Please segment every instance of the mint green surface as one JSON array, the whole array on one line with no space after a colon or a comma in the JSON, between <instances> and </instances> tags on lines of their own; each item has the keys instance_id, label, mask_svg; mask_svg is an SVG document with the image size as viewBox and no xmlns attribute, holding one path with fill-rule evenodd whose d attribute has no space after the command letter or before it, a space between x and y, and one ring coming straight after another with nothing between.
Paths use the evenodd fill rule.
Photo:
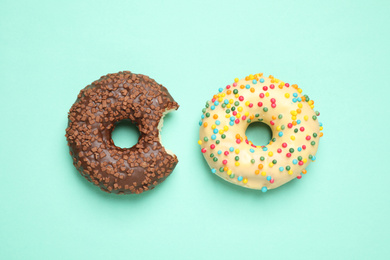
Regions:
<instances>
[{"instance_id":1,"label":"mint green surface","mask_svg":"<svg viewBox=\"0 0 390 260\"><path fill-rule=\"evenodd\" d=\"M0 0L0 178L0 259L302 259L389 259L390 225L390 154L389 123L390 71L389 1L63 1L22 1ZM212 175L198 148L198 123L205 101L235 78L258 72L273 75L291 84L296 83L314 100L324 126L324 136L321 140L316 161L308 167L308 173L300 180L295 180L275 190L263 193L234 186ZM126 70L148 75L166 86L181 106L178 111L167 116L162 135L164 145L178 155L179 163L171 176L153 191L137 196L117 196L104 193L83 179L73 167L64 135L67 122L67 113L81 89L104 74L116 72ZM126 131L121 131L118 138L126 139Z\"/></svg>"}]
</instances>

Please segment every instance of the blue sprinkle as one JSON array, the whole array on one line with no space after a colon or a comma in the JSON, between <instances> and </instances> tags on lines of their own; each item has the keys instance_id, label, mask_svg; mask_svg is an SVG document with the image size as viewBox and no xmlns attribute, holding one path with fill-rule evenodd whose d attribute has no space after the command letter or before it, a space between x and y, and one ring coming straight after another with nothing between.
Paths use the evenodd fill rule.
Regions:
<instances>
[{"instance_id":1,"label":"blue sprinkle","mask_svg":"<svg viewBox=\"0 0 390 260\"><path fill-rule=\"evenodd\" d=\"M263 147L263 151L267 151L269 149L267 147Z\"/></svg>"},{"instance_id":2,"label":"blue sprinkle","mask_svg":"<svg viewBox=\"0 0 390 260\"><path fill-rule=\"evenodd\" d=\"M278 134L280 138L281 137L283 136L283 132L280 131Z\"/></svg>"},{"instance_id":3,"label":"blue sprinkle","mask_svg":"<svg viewBox=\"0 0 390 260\"><path fill-rule=\"evenodd\" d=\"M220 150L218 150L218 153L217 151L218 155L222 154L222 151Z\"/></svg>"},{"instance_id":4,"label":"blue sprinkle","mask_svg":"<svg viewBox=\"0 0 390 260\"><path fill-rule=\"evenodd\" d=\"M267 192L268 188L267 190L267 187L263 186L265 187L262 187L261 191L263 192Z\"/></svg>"},{"instance_id":5,"label":"blue sprinkle","mask_svg":"<svg viewBox=\"0 0 390 260\"><path fill-rule=\"evenodd\" d=\"M252 153L256 152L254 150L254 149L251 148L250 151Z\"/></svg>"},{"instance_id":6,"label":"blue sprinkle","mask_svg":"<svg viewBox=\"0 0 390 260\"><path fill-rule=\"evenodd\" d=\"M199 126L203 125L202 124L202 121L199 121Z\"/></svg>"},{"instance_id":7,"label":"blue sprinkle","mask_svg":"<svg viewBox=\"0 0 390 260\"><path fill-rule=\"evenodd\" d=\"M315 161L316 159L316 157L314 156L312 156L312 161Z\"/></svg>"},{"instance_id":8,"label":"blue sprinkle","mask_svg":"<svg viewBox=\"0 0 390 260\"><path fill-rule=\"evenodd\" d=\"M211 172L215 174L216 173L216 169L212 168L214 169L211 169Z\"/></svg>"},{"instance_id":9,"label":"blue sprinkle","mask_svg":"<svg viewBox=\"0 0 390 260\"><path fill-rule=\"evenodd\" d=\"M279 167L279 171L283 172L282 171L285 169L283 167Z\"/></svg>"},{"instance_id":10,"label":"blue sprinkle","mask_svg":"<svg viewBox=\"0 0 390 260\"><path fill-rule=\"evenodd\" d=\"M243 179L242 175L241 177L240 175L237 179L238 181L242 181Z\"/></svg>"},{"instance_id":11,"label":"blue sprinkle","mask_svg":"<svg viewBox=\"0 0 390 260\"><path fill-rule=\"evenodd\" d=\"M319 125L322 127L322 123L320 121Z\"/></svg>"},{"instance_id":12,"label":"blue sprinkle","mask_svg":"<svg viewBox=\"0 0 390 260\"><path fill-rule=\"evenodd\" d=\"M216 127L213 131L213 133L217 134L218 133L218 129Z\"/></svg>"},{"instance_id":13,"label":"blue sprinkle","mask_svg":"<svg viewBox=\"0 0 390 260\"><path fill-rule=\"evenodd\" d=\"M230 121L234 121L235 119L234 115L233 117L232 115L230 118Z\"/></svg>"},{"instance_id":14,"label":"blue sprinkle","mask_svg":"<svg viewBox=\"0 0 390 260\"><path fill-rule=\"evenodd\" d=\"M201 115L201 118L204 119L205 117L205 115Z\"/></svg>"},{"instance_id":15,"label":"blue sprinkle","mask_svg":"<svg viewBox=\"0 0 390 260\"><path fill-rule=\"evenodd\" d=\"M296 97L299 95L297 93L293 93L293 96Z\"/></svg>"},{"instance_id":16,"label":"blue sprinkle","mask_svg":"<svg viewBox=\"0 0 390 260\"><path fill-rule=\"evenodd\" d=\"M219 104L218 100L217 102L216 100L214 103L215 106L218 106Z\"/></svg>"},{"instance_id":17,"label":"blue sprinkle","mask_svg":"<svg viewBox=\"0 0 390 260\"><path fill-rule=\"evenodd\" d=\"M231 152L235 151L234 150L234 147L230 147L229 150Z\"/></svg>"},{"instance_id":18,"label":"blue sprinkle","mask_svg":"<svg viewBox=\"0 0 390 260\"><path fill-rule=\"evenodd\" d=\"M218 120L216 120L215 123L216 125L220 125L220 121Z\"/></svg>"},{"instance_id":19,"label":"blue sprinkle","mask_svg":"<svg viewBox=\"0 0 390 260\"><path fill-rule=\"evenodd\" d=\"M301 122L301 120L297 120L297 124L300 124Z\"/></svg>"},{"instance_id":20,"label":"blue sprinkle","mask_svg":"<svg viewBox=\"0 0 390 260\"><path fill-rule=\"evenodd\" d=\"M249 89L250 87L250 85L248 83L246 86L246 89Z\"/></svg>"},{"instance_id":21,"label":"blue sprinkle","mask_svg":"<svg viewBox=\"0 0 390 260\"><path fill-rule=\"evenodd\" d=\"M258 83L257 82L255 79L251 82L254 84Z\"/></svg>"},{"instance_id":22,"label":"blue sprinkle","mask_svg":"<svg viewBox=\"0 0 390 260\"><path fill-rule=\"evenodd\" d=\"M267 176L267 180L270 181L271 180L271 176Z\"/></svg>"},{"instance_id":23,"label":"blue sprinkle","mask_svg":"<svg viewBox=\"0 0 390 260\"><path fill-rule=\"evenodd\" d=\"M216 139L216 135L214 133L211 137L212 140L215 140Z\"/></svg>"},{"instance_id":24,"label":"blue sprinkle","mask_svg":"<svg viewBox=\"0 0 390 260\"><path fill-rule=\"evenodd\" d=\"M303 148L299 147L297 149L299 152L303 150L301 149Z\"/></svg>"},{"instance_id":25,"label":"blue sprinkle","mask_svg":"<svg viewBox=\"0 0 390 260\"><path fill-rule=\"evenodd\" d=\"M298 99L294 98L291 100L295 103L298 101L296 100Z\"/></svg>"},{"instance_id":26,"label":"blue sprinkle","mask_svg":"<svg viewBox=\"0 0 390 260\"><path fill-rule=\"evenodd\" d=\"M234 124L234 121L230 121L229 124L231 126L235 125Z\"/></svg>"},{"instance_id":27,"label":"blue sprinkle","mask_svg":"<svg viewBox=\"0 0 390 260\"><path fill-rule=\"evenodd\" d=\"M210 110L214 110L215 108L215 106L213 104L210 108L212 109Z\"/></svg>"},{"instance_id":28,"label":"blue sprinkle","mask_svg":"<svg viewBox=\"0 0 390 260\"><path fill-rule=\"evenodd\" d=\"M226 98L224 101L225 104L228 104L229 102L228 98L227 100Z\"/></svg>"},{"instance_id":29,"label":"blue sprinkle","mask_svg":"<svg viewBox=\"0 0 390 260\"><path fill-rule=\"evenodd\" d=\"M262 77L260 80L261 83L264 83L264 79Z\"/></svg>"},{"instance_id":30,"label":"blue sprinkle","mask_svg":"<svg viewBox=\"0 0 390 260\"><path fill-rule=\"evenodd\" d=\"M298 102L301 102L302 101L301 97L298 97L297 101L298 99Z\"/></svg>"},{"instance_id":31,"label":"blue sprinkle","mask_svg":"<svg viewBox=\"0 0 390 260\"><path fill-rule=\"evenodd\" d=\"M223 90L223 88L219 88L219 92L222 92Z\"/></svg>"},{"instance_id":32,"label":"blue sprinkle","mask_svg":"<svg viewBox=\"0 0 390 260\"><path fill-rule=\"evenodd\" d=\"M294 165L298 163L299 162L295 159L292 161Z\"/></svg>"}]
</instances>

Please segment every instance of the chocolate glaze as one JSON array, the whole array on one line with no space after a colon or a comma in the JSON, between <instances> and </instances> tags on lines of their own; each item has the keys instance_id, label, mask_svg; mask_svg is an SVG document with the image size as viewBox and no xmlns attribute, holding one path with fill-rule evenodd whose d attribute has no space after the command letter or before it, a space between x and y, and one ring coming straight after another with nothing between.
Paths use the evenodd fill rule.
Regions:
<instances>
[{"instance_id":1,"label":"chocolate glaze","mask_svg":"<svg viewBox=\"0 0 390 260\"><path fill-rule=\"evenodd\" d=\"M104 76L81 90L76 101L70 109L68 117L68 127L65 132L73 162L78 171L89 181L98 186L104 191L111 193L122 194L139 193L153 188L167 178L178 163L177 156L168 154L160 142L158 126L165 110L178 109L179 106L170 95L167 89L147 76L126 71ZM124 119L129 119L138 127L140 134L138 143L129 149L120 148L114 145L111 135L116 123Z\"/></svg>"}]
</instances>

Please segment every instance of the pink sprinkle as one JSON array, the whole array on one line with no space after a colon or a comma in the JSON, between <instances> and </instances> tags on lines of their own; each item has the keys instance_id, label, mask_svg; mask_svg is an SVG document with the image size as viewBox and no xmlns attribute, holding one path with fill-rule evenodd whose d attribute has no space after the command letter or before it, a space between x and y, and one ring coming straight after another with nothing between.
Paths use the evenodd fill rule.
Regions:
<instances>
[{"instance_id":1,"label":"pink sprinkle","mask_svg":"<svg viewBox=\"0 0 390 260\"><path fill-rule=\"evenodd\" d=\"M262 102L258 102L258 106L260 107L264 104Z\"/></svg>"},{"instance_id":2,"label":"pink sprinkle","mask_svg":"<svg viewBox=\"0 0 390 260\"><path fill-rule=\"evenodd\" d=\"M217 100L214 98L213 97L212 102L215 102Z\"/></svg>"},{"instance_id":3,"label":"pink sprinkle","mask_svg":"<svg viewBox=\"0 0 390 260\"><path fill-rule=\"evenodd\" d=\"M202 148L201 151L202 153L206 153L206 149L204 148Z\"/></svg>"},{"instance_id":4,"label":"pink sprinkle","mask_svg":"<svg viewBox=\"0 0 390 260\"><path fill-rule=\"evenodd\" d=\"M211 144L210 147L212 149L216 148L215 147L215 144Z\"/></svg>"},{"instance_id":5,"label":"pink sprinkle","mask_svg":"<svg viewBox=\"0 0 390 260\"><path fill-rule=\"evenodd\" d=\"M239 144L241 143L241 140L240 139L236 139L236 143Z\"/></svg>"},{"instance_id":6,"label":"pink sprinkle","mask_svg":"<svg viewBox=\"0 0 390 260\"><path fill-rule=\"evenodd\" d=\"M276 102L275 98L271 98L270 102L271 100L271 103L275 103Z\"/></svg>"},{"instance_id":7,"label":"pink sprinkle","mask_svg":"<svg viewBox=\"0 0 390 260\"><path fill-rule=\"evenodd\" d=\"M291 157L291 153L287 153L286 155L287 157Z\"/></svg>"},{"instance_id":8,"label":"pink sprinkle","mask_svg":"<svg viewBox=\"0 0 390 260\"><path fill-rule=\"evenodd\" d=\"M266 87L265 85L263 88L264 91L267 91L268 89L267 85Z\"/></svg>"},{"instance_id":9,"label":"pink sprinkle","mask_svg":"<svg viewBox=\"0 0 390 260\"><path fill-rule=\"evenodd\" d=\"M302 149L306 150L304 149L306 149L306 145L302 145Z\"/></svg>"},{"instance_id":10,"label":"pink sprinkle","mask_svg":"<svg viewBox=\"0 0 390 260\"><path fill-rule=\"evenodd\" d=\"M242 97L241 95L239 98L240 101L243 101L244 99L243 95Z\"/></svg>"},{"instance_id":11,"label":"pink sprinkle","mask_svg":"<svg viewBox=\"0 0 390 260\"><path fill-rule=\"evenodd\" d=\"M224 155L228 156L226 155L229 155L229 153L230 152L226 151L225 150Z\"/></svg>"},{"instance_id":12,"label":"pink sprinkle","mask_svg":"<svg viewBox=\"0 0 390 260\"><path fill-rule=\"evenodd\" d=\"M256 148L256 145L252 144L251 145L251 146Z\"/></svg>"},{"instance_id":13,"label":"pink sprinkle","mask_svg":"<svg viewBox=\"0 0 390 260\"><path fill-rule=\"evenodd\" d=\"M279 153L283 152L282 151L282 149L278 148L277 151Z\"/></svg>"},{"instance_id":14,"label":"pink sprinkle","mask_svg":"<svg viewBox=\"0 0 390 260\"><path fill-rule=\"evenodd\" d=\"M265 94L264 96L264 93L260 93L259 97L262 98L264 98Z\"/></svg>"},{"instance_id":15,"label":"pink sprinkle","mask_svg":"<svg viewBox=\"0 0 390 260\"><path fill-rule=\"evenodd\" d=\"M251 103L248 105L251 109L253 106L253 104Z\"/></svg>"},{"instance_id":16,"label":"pink sprinkle","mask_svg":"<svg viewBox=\"0 0 390 260\"><path fill-rule=\"evenodd\" d=\"M227 160L223 160L222 162L225 166L226 165L228 161Z\"/></svg>"},{"instance_id":17,"label":"pink sprinkle","mask_svg":"<svg viewBox=\"0 0 390 260\"><path fill-rule=\"evenodd\" d=\"M299 175L298 174L297 179L301 179L302 177L302 175Z\"/></svg>"},{"instance_id":18,"label":"pink sprinkle","mask_svg":"<svg viewBox=\"0 0 390 260\"><path fill-rule=\"evenodd\" d=\"M274 179L272 178L270 181L270 183L274 183Z\"/></svg>"},{"instance_id":19,"label":"pink sprinkle","mask_svg":"<svg viewBox=\"0 0 390 260\"><path fill-rule=\"evenodd\" d=\"M292 123L288 123L287 127L288 125L288 128L292 128L293 127Z\"/></svg>"},{"instance_id":20,"label":"pink sprinkle","mask_svg":"<svg viewBox=\"0 0 390 260\"><path fill-rule=\"evenodd\" d=\"M298 163L299 165L303 165L305 163L303 161L299 161Z\"/></svg>"},{"instance_id":21,"label":"pink sprinkle","mask_svg":"<svg viewBox=\"0 0 390 260\"><path fill-rule=\"evenodd\" d=\"M237 115L237 111L233 111L232 115L233 114L235 117Z\"/></svg>"},{"instance_id":22,"label":"pink sprinkle","mask_svg":"<svg viewBox=\"0 0 390 260\"><path fill-rule=\"evenodd\" d=\"M246 144L249 144L249 141L247 139L245 140Z\"/></svg>"},{"instance_id":23,"label":"pink sprinkle","mask_svg":"<svg viewBox=\"0 0 390 260\"><path fill-rule=\"evenodd\" d=\"M287 147L287 143L283 142L285 143L282 143L282 147L285 148Z\"/></svg>"},{"instance_id":24,"label":"pink sprinkle","mask_svg":"<svg viewBox=\"0 0 390 260\"><path fill-rule=\"evenodd\" d=\"M275 88L274 84L272 84L268 87L270 87L270 89L274 89Z\"/></svg>"},{"instance_id":25,"label":"pink sprinkle","mask_svg":"<svg viewBox=\"0 0 390 260\"><path fill-rule=\"evenodd\" d=\"M241 121L238 119L236 119L235 122L237 124Z\"/></svg>"},{"instance_id":26,"label":"pink sprinkle","mask_svg":"<svg viewBox=\"0 0 390 260\"><path fill-rule=\"evenodd\" d=\"M308 134L306 137L306 140L310 140L311 138Z\"/></svg>"},{"instance_id":27,"label":"pink sprinkle","mask_svg":"<svg viewBox=\"0 0 390 260\"><path fill-rule=\"evenodd\" d=\"M273 102L271 105L272 108L275 108L276 106L275 102L274 104Z\"/></svg>"},{"instance_id":28,"label":"pink sprinkle","mask_svg":"<svg viewBox=\"0 0 390 260\"><path fill-rule=\"evenodd\" d=\"M236 87L237 85L236 81L234 84L233 82L233 87Z\"/></svg>"},{"instance_id":29,"label":"pink sprinkle","mask_svg":"<svg viewBox=\"0 0 390 260\"><path fill-rule=\"evenodd\" d=\"M230 87L232 86L228 85L227 84L226 89L230 89Z\"/></svg>"},{"instance_id":30,"label":"pink sprinkle","mask_svg":"<svg viewBox=\"0 0 390 260\"><path fill-rule=\"evenodd\" d=\"M285 83L285 86L288 87L290 86L289 83Z\"/></svg>"},{"instance_id":31,"label":"pink sprinkle","mask_svg":"<svg viewBox=\"0 0 390 260\"><path fill-rule=\"evenodd\" d=\"M304 127L300 127L300 131L302 132L306 129Z\"/></svg>"},{"instance_id":32,"label":"pink sprinkle","mask_svg":"<svg viewBox=\"0 0 390 260\"><path fill-rule=\"evenodd\" d=\"M270 123L272 125L276 124L271 120Z\"/></svg>"},{"instance_id":33,"label":"pink sprinkle","mask_svg":"<svg viewBox=\"0 0 390 260\"><path fill-rule=\"evenodd\" d=\"M245 114L243 117L242 115L242 120L245 120L246 118Z\"/></svg>"}]
</instances>

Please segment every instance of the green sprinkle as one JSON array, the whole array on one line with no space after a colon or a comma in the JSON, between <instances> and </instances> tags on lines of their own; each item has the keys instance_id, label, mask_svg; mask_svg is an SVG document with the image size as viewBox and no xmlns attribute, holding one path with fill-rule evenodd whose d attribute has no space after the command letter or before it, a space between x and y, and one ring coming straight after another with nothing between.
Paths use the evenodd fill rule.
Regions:
<instances>
[{"instance_id":1,"label":"green sprinkle","mask_svg":"<svg viewBox=\"0 0 390 260\"><path fill-rule=\"evenodd\" d=\"M217 162L218 160L217 156L216 158L215 156L213 159L214 162Z\"/></svg>"},{"instance_id":2,"label":"green sprinkle","mask_svg":"<svg viewBox=\"0 0 390 260\"><path fill-rule=\"evenodd\" d=\"M210 117L210 113L208 111L206 114L206 117Z\"/></svg>"},{"instance_id":3,"label":"green sprinkle","mask_svg":"<svg viewBox=\"0 0 390 260\"><path fill-rule=\"evenodd\" d=\"M294 151L293 147L292 149L291 147L289 150L290 153L293 153Z\"/></svg>"},{"instance_id":4,"label":"green sprinkle","mask_svg":"<svg viewBox=\"0 0 390 260\"><path fill-rule=\"evenodd\" d=\"M311 145L314 146L315 145L315 141L311 141Z\"/></svg>"},{"instance_id":5,"label":"green sprinkle","mask_svg":"<svg viewBox=\"0 0 390 260\"><path fill-rule=\"evenodd\" d=\"M255 160L253 159L251 159L251 163L254 164L255 162Z\"/></svg>"},{"instance_id":6,"label":"green sprinkle","mask_svg":"<svg viewBox=\"0 0 390 260\"><path fill-rule=\"evenodd\" d=\"M272 162L273 164L277 164L277 160L274 159Z\"/></svg>"},{"instance_id":7,"label":"green sprinkle","mask_svg":"<svg viewBox=\"0 0 390 260\"><path fill-rule=\"evenodd\" d=\"M239 156L235 156L235 161L239 161Z\"/></svg>"},{"instance_id":8,"label":"green sprinkle","mask_svg":"<svg viewBox=\"0 0 390 260\"><path fill-rule=\"evenodd\" d=\"M236 90L235 88L233 91L234 94L237 94L238 92L237 88Z\"/></svg>"},{"instance_id":9,"label":"green sprinkle","mask_svg":"<svg viewBox=\"0 0 390 260\"><path fill-rule=\"evenodd\" d=\"M217 146L220 142L220 140L216 140L216 141Z\"/></svg>"},{"instance_id":10,"label":"green sprinkle","mask_svg":"<svg viewBox=\"0 0 390 260\"><path fill-rule=\"evenodd\" d=\"M210 157L213 158L214 156L213 152L212 154L211 152Z\"/></svg>"},{"instance_id":11,"label":"green sprinkle","mask_svg":"<svg viewBox=\"0 0 390 260\"><path fill-rule=\"evenodd\" d=\"M235 106L239 106L240 102L236 101L234 103Z\"/></svg>"},{"instance_id":12,"label":"green sprinkle","mask_svg":"<svg viewBox=\"0 0 390 260\"><path fill-rule=\"evenodd\" d=\"M221 136L222 139L225 139L226 137L225 133L224 135L223 133Z\"/></svg>"},{"instance_id":13,"label":"green sprinkle","mask_svg":"<svg viewBox=\"0 0 390 260\"><path fill-rule=\"evenodd\" d=\"M286 166L286 170L288 171L292 168L290 166Z\"/></svg>"},{"instance_id":14,"label":"green sprinkle","mask_svg":"<svg viewBox=\"0 0 390 260\"><path fill-rule=\"evenodd\" d=\"M260 158L261 161L264 161L265 159L262 155Z\"/></svg>"},{"instance_id":15,"label":"green sprinkle","mask_svg":"<svg viewBox=\"0 0 390 260\"><path fill-rule=\"evenodd\" d=\"M268 110L267 106L266 108L265 106L263 109L264 112L267 112Z\"/></svg>"},{"instance_id":16,"label":"green sprinkle","mask_svg":"<svg viewBox=\"0 0 390 260\"><path fill-rule=\"evenodd\" d=\"M280 113L278 116L279 119L282 119L283 117L282 113L281 115Z\"/></svg>"}]
</instances>

